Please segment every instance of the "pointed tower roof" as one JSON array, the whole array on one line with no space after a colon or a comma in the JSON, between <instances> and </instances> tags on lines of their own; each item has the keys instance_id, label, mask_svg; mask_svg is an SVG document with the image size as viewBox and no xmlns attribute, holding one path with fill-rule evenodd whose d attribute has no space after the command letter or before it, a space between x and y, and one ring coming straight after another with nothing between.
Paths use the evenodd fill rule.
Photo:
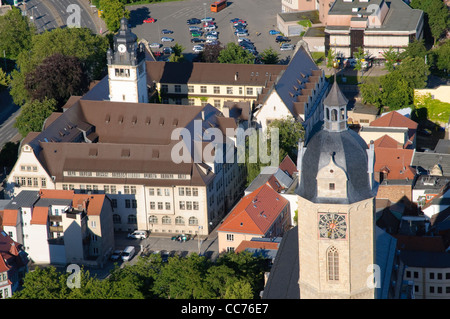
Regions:
<instances>
[{"instance_id":1,"label":"pointed tower roof","mask_svg":"<svg viewBox=\"0 0 450 319\"><path fill-rule=\"evenodd\" d=\"M348 101L348 100L344 95L339 88L339 87L338 83L337 85L336 74L335 77L333 85L324 101L324 105L329 106L340 106L347 105Z\"/></svg>"}]
</instances>

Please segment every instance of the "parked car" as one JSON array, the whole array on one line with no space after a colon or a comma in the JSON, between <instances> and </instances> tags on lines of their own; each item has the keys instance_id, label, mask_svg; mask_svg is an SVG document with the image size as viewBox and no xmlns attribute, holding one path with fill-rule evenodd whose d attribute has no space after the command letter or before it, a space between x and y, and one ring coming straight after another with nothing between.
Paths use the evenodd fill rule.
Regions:
<instances>
[{"instance_id":1,"label":"parked car","mask_svg":"<svg viewBox=\"0 0 450 319\"><path fill-rule=\"evenodd\" d=\"M239 26L243 26L246 27L247 25L247 23L245 21L241 20L240 20L236 22L235 21L234 26L241 25Z\"/></svg>"},{"instance_id":2,"label":"parked car","mask_svg":"<svg viewBox=\"0 0 450 319\"><path fill-rule=\"evenodd\" d=\"M153 23L157 21L153 18L148 18L142 21L145 23Z\"/></svg>"},{"instance_id":3,"label":"parked car","mask_svg":"<svg viewBox=\"0 0 450 319\"><path fill-rule=\"evenodd\" d=\"M127 246L124 250L121 257L123 261L128 261L132 259L135 253L135 248L132 246Z\"/></svg>"},{"instance_id":4,"label":"parked car","mask_svg":"<svg viewBox=\"0 0 450 319\"><path fill-rule=\"evenodd\" d=\"M230 20L230 23L234 23L233 24L239 21L241 19L237 18L234 18Z\"/></svg>"},{"instance_id":5,"label":"parked car","mask_svg":"<svg viewBox=\"0 0 450 319\"><path fill-rule=\"evenodd\" d=\"M171 54L173 53L173 49L170 47L164 47L163 49L163 53L166 54Z\"/></svg>"},{"instance_id":6,"label":"parked car","mask_svg":"<svg viewBox=\"0 0 450 319\"><path fill-rule=\"evenodd\" d=\"M237 29L240 28L242 29L246 27L246 25L239 23L235 24L234 23L233 28Z\"/></svg>"},{"instance_id":7,"label":"parked car","mask_svg":"<svg viewBox=\"0 0 450 319\"><path fill-rule=\"evenodd\" d=\"M173 32L173 31L168 29L164 29L160 32L163 34L172 34Z\"/></svg>"},{"instance_id":8,"label":"parked car","mask_svg":"<svg viewBox=\"0 0 450 319\"><path fill-rule=\"evenodd\" d=\"M214 25L215 27L215 23L211 21L209 22L204 22L202 26L204 27L213 26Z\"/></svg>"},{"instance_id":9,"label":"parked car","mask_svg":"<svg viewBox=\"0 0 450 319\"><path fill-rule=\"evenodd\" d=\"M196 38L192 38L191 41L191 43L204 43L205 41L206 40L197 37Z\"/></svg>"},{"instance_id":10,"label":"parked car","mask_svg":"<svg viewBox=\"0 0 450 319\"><path fill-rule=\"evenodd\" d=\"M189 234L180 234L182 235L173 236L172 239L173 240L181 242L185 242L191 239L191 235Z\"/></svg>"},{"instance_id":11,"label":"parked car","mask_svg":"<svg viewBox=\"0 0 450 319\"><path fill-rule=\"evenodd\" d=\"M200 31L193 31L191 34L192 37L200 37L202 36L202 32Z\"/></svg>"},{"instance_id":12,"label":"parked car","mask_svg":"<svg viewBox=\"0 0 450 319\"><path fill-rule=\"evenodd\" d=\"M147 238L147 232L144 230L137 230L133 232L128 234L127 238L143 239Z\"/></svg>"},{"instance_id":13,"label":"parked car","mask_svg":"<svg viewBox=\"0 0 450 319\"><path fill-rule=\"evenodd\" d=\"M175 40L173 38L169 37L162 37L161 40L163 42L172 42Z\"/></svg>"},{"instance_id":14,"label":"parked car","mask_svg":"<svg viewBox=\"0 0 450 319\"><path fill-rule=\"evenodd\" d=\"M116 261L120 259L122 255L122 252L124 251L120 250L115 250L110 257L110 258L112 261Z\"/></svg>"},{"instance_id":15,"label":"parked car","mask_svg":"<svg viewBox=\"0 0 450 319\"><path fill-rule=\"evenodd\" d=\"M159 43L152 43L148 46L153 49L154 48L158 48L159 49L162 45Z\"/></svg>"},{"instance_id":16,"label":"parked car","mask_svg":"<svg viewBox=\"0 0 450 319\"><path fill-rule=\"evenodd\" d=\"M213 35L218 36L218 32L216 31L210 31L205 34L206 36L211 35Z\"/></svg>"},{"instance_id":17,"label":"parked car","mask_svg":"<svg viewBox=\"0 0 450 319\"><path fill-rule=\"evenodd\" d=\"M188 25L200 24L201 22L201 20L196 18L190 18L192 19L188 19L187 22Z\"/></svg>"},{"instance_id":18,"label":"parked car","mask_svg":"<svg viewBox=\"0 0 450 319\"><path fill-rule=\"evenodd\" d=\"M238 43L246 42L249 43L253 43L250 39L243 37L242 37L238 39Z\"/></svg>"},{"instance_id":19,"label":"parked car","mask_svg":"<svg viewBox=\"0 0 450 319\"><path fill-rule=\"evenodd\" d=\"M217 35L209 35L205 37L207 38L205 39L216 40L218 39Z\"/></svg>"},{"instance_id":20,"label":"parked car","mask_svg":"<svg viewBox=\"0 0 450 319\"><path fill-rule=\"evenodd\" d=\"M278 35L280 36L277 36L275 40L277 43L286 42L290 42L291 40L291 39L284 36Z\"/></svg>"},{"instance_id":21,"label":"parked car","mask_svg":"<svg viewBox=\"0 0 450 319\"><path fill-rule=\"evenodd\" d=\"M240 32L244 32L248 33L249 32L245 29L235 29L234 33L236 34Z\"/></svg>"},{"instance_id":22,"label":"parked car","mask_svg":"<svg viewBox=\"0 0 450 319\"><path fill-rule=\"evenodd\" d=\"M294 45L290 44L288 44L284 43L280 48L281 51L292 50L294 49Z\"/></svg>"},{"instance_id":23,"label":"parked car","mask_svg":"<svg viewBox=\"0 0 450 319\"><path fill-rule=\"evenodd\" d=\"M215 39L209 39L204 43L211 45L220 44L218 43L220 42Z\"/></svg>"},{"instance_id":24,"label":"parked car","mask_svg":"<svg viewBox=\"0 0 450 319\"><path fill-rule=\"evenodd\" d=\"M196 53L198 53L203 52L204 48L203 46L199 45L195 45L192 50Z\"/></svg>"},{"instance_id":25,"label":"parked car","mask_svg":"<svg viewBox=\"0 0 450 319\"><path fill-rule=\"evenodd\" d=\"M212 31L216 29L216 26L214 25L209 25L211 26L204 27L204 30L207 32Z\"/></svg>"},{"instance_id":26,"label":"parked car","mask_svg":"<svg viewBox=\"0 0 450 319\"><path fill-rule=\"evenodd\" d=\"M201 31L202 28L197 26L191 26L189 27L189 31L192 31L190 32L195 31Z\"/></svg>"},{"instance_id":27,"label":"parked car","mask_svg":"<svg viewBox=\"0 0 450 319\"><path fill-rule=\"evenodd\" d=\"M269 33L271 35L281 34L280 33L280 31L274 30L270 30Z\"/></svg>"},{"instance_id":28,"label":"parked car","mask_svg":"<svg viewBox=\"0 0 450 319\"><path fill-rule=\"evenodd\" d=\"M241 32L237 32L236 35L236 36L240 37L244 37L248 36L248 32L244 31L239 31Z\"/></svg>"},{"instance_id":29,"label":"parked car","mask_svg":"<svg viewBox=\"0 0 450 319\"><path fill-rule=\"evenodd\" d=\"M201 21L204 22L209 22L214 21L214 18L210 17L204 17L206 18L202 18Z\"/></svg>"}]
</instances>

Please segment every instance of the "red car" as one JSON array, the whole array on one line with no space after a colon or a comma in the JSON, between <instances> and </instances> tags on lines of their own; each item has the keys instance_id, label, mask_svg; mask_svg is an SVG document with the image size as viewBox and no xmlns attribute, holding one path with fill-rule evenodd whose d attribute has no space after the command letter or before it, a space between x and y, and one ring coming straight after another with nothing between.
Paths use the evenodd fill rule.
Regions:
<instances>
[{"instance_id":1,"label":"red car","mask_svg":"<svg viewBox=\"0 0 450 319\"><path fill-rule=\"evenodd\" d=\"M143 21L145 23L154 23L155 21L155 19L153 18L148 18Z\"/></svg>"}]
</instances>

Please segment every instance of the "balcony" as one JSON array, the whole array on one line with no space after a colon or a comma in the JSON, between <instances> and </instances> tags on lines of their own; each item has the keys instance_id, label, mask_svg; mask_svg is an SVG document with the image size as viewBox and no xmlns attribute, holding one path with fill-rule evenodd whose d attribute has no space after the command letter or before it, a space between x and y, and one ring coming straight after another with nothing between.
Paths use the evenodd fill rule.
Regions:
<instances>
[{"instance_id":1,"label":"balcony","mask_svg":"<svg viewBox=\"0 0 450 319\"><path fill-rule=\"evenodd\" d=\"M63 226L49 226L49 231L52 232L58 232L62 233L64 230L63 231Z\"/></svg>"}]
</instances>

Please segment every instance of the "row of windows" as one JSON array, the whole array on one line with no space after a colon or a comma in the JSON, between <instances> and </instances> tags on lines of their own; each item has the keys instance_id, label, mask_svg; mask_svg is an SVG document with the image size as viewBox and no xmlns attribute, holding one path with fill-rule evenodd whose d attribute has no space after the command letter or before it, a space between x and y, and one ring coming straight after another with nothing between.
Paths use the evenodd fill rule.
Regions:
<instances>
[{"instance_id":1,"label":"row of windows","mask_svg":"<svg viewBox=\"0 0 450 319\"><path fill-rule=\"evenodd\" d=\"M445 280L450 280L450 272L446 272L445 274L440 272L429 272L428 277L428 279L432 280L436 279L439 280L443 280L445 276ZM408 271L410 270L406 271L405 276L407 278L415 278L415 279L419 278L419 272L417 271Z\"/></svg>"},{"instance_id":2,"label":"row of windows","mask_svg":"<svg viewBox=\"0 0 450 319\"><path fill-rule=\"evenodd\" d=\"M182 210L199 210L199 202L197 201L180 201L179 204L179 209ZM151 201L150 204L150 209L153 210L157 210L155 209L162 210L170 210L171 208L171 203L169 202L155 202Z\"/></svg>"},{"instance_id":3,"label":"row of windows","mask_svg":"<svg viewBox=\"0 0 450 319\"><path fill-rule=\"evenodd\" d=\"M186 174L168 174L160 173L162 174L148 173L136 173L114 172L101 172L79 171L64 171L63 174L65 176L69 176L76 177L74 176L87 177L98 177L121 178L137 178L142 179L140 178L147 179L180 179L184 180L190 178L190 175Z\"/></svg>"},{"instance_id":4,"label":"row of windows","mask_svg":"<svg viewBox=\"0 0 450 319\"><path fill-rule=\"evenodd\" d=\"M172 217L168 216L162 216L161 219L161 224L164 225L171 225L172 223ZM185 225L185 218L181 216L177 216L174 220L175 221L175 225ZM152 215L150 216L149 217L149 223L153 225L155 224L159 224L159 217L155 216L156 215ZM188 225L191 226L197 226L198 224L198 219L193 216L188 219Z\"/></svg>"},{"instance_id":5,"label":"row of windows","mask_svg":"<svg viewBox=\"0 0 450 319\"><path fill-rule=\"evenodd\" d=\"M23 165L21 165L20 168L21 171L25 171L32 172L30 171L37 172L37 166Z\"/></svg>"},{"instance_id":6,"label":"row of windows","mask_svg":"<svg viewBox=\"0 0 450 319\"><path fill-rule=\"evenodd\" d=\"M212 94L221 94L223 89L219 86L215 86L214 85ZM208 86L200 86L200 92L198 93L207 94L212 92L208 92ZM232 95L235 91L234 92L235 87L226 87L225 90L226 94ZM168 93L169 89L167 84L162 84L161 87L161 93ZM254 95L254 88L250 87L247 87L245 91L246 91L246 95ZM174 92L177 93L181 93L182 91L181 85L174 85ZM188 85L188 93L196 93L195 91L195 87L192 85ZM243 87L237 87L237 91L239 95L243 95L244 89Z\"/></svg>"},{"instance_id":7,"label":"row of windows","mask_svg":"<svg viewBox=\"0 0 450 319\"><path fill-rule=\"evenodd\" d=\"M46 178L28 177L20 177L16 176L15 179L15 184L19 186L23 186L41 188L45 188L47 187L46 182Z\"/></svg>"},{"instance_id":8,"label":"row of windows","mask_svg":"<svg viewBox=\"0 0 450 319\"><path fill-rule=\"evenodd\" d=\"M179 196L198 196L198 188L196 187L180 187L179 186L178 191ZM149 195L152 196L156 196L154 195L161 196L171 196L170 188L163 188L165 189L159 188L149 188Z\"/></svg>"}]
</instances>

